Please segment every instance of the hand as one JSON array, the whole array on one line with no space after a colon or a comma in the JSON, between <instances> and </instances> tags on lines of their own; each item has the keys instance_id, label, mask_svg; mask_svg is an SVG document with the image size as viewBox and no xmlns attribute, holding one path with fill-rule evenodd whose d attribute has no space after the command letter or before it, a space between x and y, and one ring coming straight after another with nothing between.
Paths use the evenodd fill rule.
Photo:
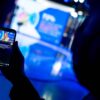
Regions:
<instances>
[{"instance_id":1,"label":"hand","mask_svg":"<svg viewBox=\"0 0 100 100\"><path fill-rule=\"evenodd\" d=\"M22 54L19 49L18 44L16 41L13 46L13 50L10 62L10 65L7 67L5 67L5 66L1 68L1 70L4 76L10 81L14 84L17 82L18 84L18 80L19 81L21 77L25 77L24 72L24 58Z\"/></svg>"}]
</instances>

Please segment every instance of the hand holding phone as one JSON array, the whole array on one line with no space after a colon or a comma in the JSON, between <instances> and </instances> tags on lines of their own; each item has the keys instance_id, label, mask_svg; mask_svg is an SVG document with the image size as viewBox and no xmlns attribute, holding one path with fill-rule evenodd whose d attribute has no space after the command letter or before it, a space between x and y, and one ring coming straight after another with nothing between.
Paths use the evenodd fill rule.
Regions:
<instances>
[{"instance_id":1,"label":"hand holding phone","mask_svg":"<svg viewBox=\"0 0 100 100\"><path fill-rule=\"evenodd\" d=\"M5 77L7 79L11 82L13 86L10 93L10 98L14 100L20 100L22 97L22 99L33 100L33 99L38 100L43 100L41 99L40 98L40 97L38 93L34 87L31 83L29 79L27 77L24 72L24 58L22 54L19 49L18 44L19 43L15 42L14 41L13 50L10 63L9 67L2 67L1 70L2 73Z\"/></svg>"},{"instance_id":2,"label":"hand holding phone","mask_svg":"<svg viewBox=\"0 0 100 100\"><path fill-rule=\"evenodd\" d=\"M24 58L18 46L18 42L14 42L12 50L12 55L10 60L9 67L1 67L0 69L3 75L10 81L14 84L16 84L17 82L17 85L20 80L20 78L25 77L24 70Z\"/></svg>"},{"instance_id":3,"label":"hand holding phone","mask_svg":"<svg viewBox=\"0 0 100 100\"><path fill-rule=\"evenodd\" d=\"M2 67L7 66L5 67L9 66L10 61L11 59L12 53L13 43L14 45L16 35L16 31L12 29L6 28L0 28L0 67Z\"/></svg>"}]
</instances>

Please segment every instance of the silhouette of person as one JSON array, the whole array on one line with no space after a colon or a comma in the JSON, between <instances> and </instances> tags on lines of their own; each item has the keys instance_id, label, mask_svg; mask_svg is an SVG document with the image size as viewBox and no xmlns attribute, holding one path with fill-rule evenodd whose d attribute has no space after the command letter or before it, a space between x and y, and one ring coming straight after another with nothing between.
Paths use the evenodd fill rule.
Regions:
<instances>
[{"instance_id":1,"label":"silhouette of person","mask_svg":"<svg viewBox=\"0 0 100 100\"><path fill-rule=\"evenodd\" d=\"M100 100L100 94L99 90L100 90L99 86L100 84L100 80L99 76L100 76L99 72L100 62L100 0L87 0L87 2L90 6L90 10L89 15L81 26L80 26L75 34L75 37L72 45L73 59L73 67L77 77L80 83L88 89L90 90L91 94L90 94L83 100Z\"/></svg>"},{"instance_id":2,"label":"silhouette of person","mask_svg":"<svg viewBox=\"0 0 100 100\"><path fill-rule=\"evenodd\" d=\"M1 67L1 70L3 74L6 78L7 79L13 84L13 87L10 92L10 96L11 100L25 100L23 99L28 100L40 100L40 96L39 95L35 89L32 85L30 81L28 79L24 73L24 59L18 47L18 46L17 42L15 42L13 47L13 51L12 56L11 58L9 67Z\"/></svg>"}]
</instances>

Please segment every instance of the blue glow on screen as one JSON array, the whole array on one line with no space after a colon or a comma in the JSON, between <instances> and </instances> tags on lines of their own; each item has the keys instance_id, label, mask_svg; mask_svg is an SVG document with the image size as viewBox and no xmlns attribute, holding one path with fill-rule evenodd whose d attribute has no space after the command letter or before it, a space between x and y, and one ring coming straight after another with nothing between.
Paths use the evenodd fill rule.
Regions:
<instances>
[{"instance_id":1,"label":"blue glow on screen","mask_svg":"<svg viewBox=\"0 0 100 100\"><path fill-rule=\"evenodd\" d=\"M56 44L54 45L59 44L60 44L61 39L65 29L66 25L67 22L70 15L70 14L63 11L61 11L57 9L51 8L49 8L41 12L40 13L40 20L36 28L40 35L42 40L47 42L49 43Z\"/></svg>"},{"instance_id":2,"label":"blue glow on screen","mask_svg":"<svg viewBox=\"0 0 100 100\"><path fill-rule=\"evenodd\" d=\"M0 31L0 41L3 41L13 43L15 35L14 33L1 30Z\"/></svg>"},{"instance_id":3,"label":"blue glow on screen","mask_svg":"<svg viewBox=\"0 0 100 100\"><path fill-rule=\"evenodd\" d=\"M68 2L72 0L64 0L64 2Z\"/></svg>"},{"instance_id":4,"label":"blue glow on screen","mask_svg":"<svg viewBox=\"0 0 100 100\"><path fill-rule=\"evenodd\" d=\"M69 16L70 18L70 13L68 12L66 7L61 5L57 5L54 3L49 2L45 1L42 3L31 0L18 0L17 5L17 7L19 8L15 9L15 15L12 20L11 27L12 28L18 31L17 34L16 40L18 41L19 45L21 51L24 56L25 60L25 68L27 71L27 73L29 69L29 73L33 72L33 70L38 70L39 66L44 66L44 71L47 67L48 69L52 67L54 62L56 61L56 54L60 51L57 49L59 49L60 43L68 21ZM61 49L60 52L62 52ZM67 8L70 9L72 8ZM33 69L36 68L38 69ZM57 46L58 48L56 48Z\"/></svg>"}]
</instances>

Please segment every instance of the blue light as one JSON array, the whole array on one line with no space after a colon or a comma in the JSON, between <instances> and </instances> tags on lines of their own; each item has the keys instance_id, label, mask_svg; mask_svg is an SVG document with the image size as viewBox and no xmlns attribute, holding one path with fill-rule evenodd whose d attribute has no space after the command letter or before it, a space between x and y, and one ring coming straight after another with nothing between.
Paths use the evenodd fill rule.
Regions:
<instances>
[{"instance_id":1,"label":"blue light","mask_svg":"<svg viewBox=\"0 0 100 100\"><path fill-rule=\"evenodd\" d=\"M71 0L64 0L65 2L69 2Z\"/></svg>"}]
</instances>

